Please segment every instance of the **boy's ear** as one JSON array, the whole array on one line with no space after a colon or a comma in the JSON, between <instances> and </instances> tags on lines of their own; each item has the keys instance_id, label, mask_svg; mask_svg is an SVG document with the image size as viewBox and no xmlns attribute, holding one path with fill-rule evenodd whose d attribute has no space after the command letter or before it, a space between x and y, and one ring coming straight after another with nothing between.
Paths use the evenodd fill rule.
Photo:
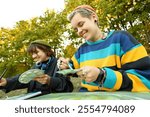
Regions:
<instances>
[{"instance_id":1,"label":"boy's ear","mask_svg":"<svg viewBox=\"0 0 150 117\"><path fill-rule=\"evenodd\" d=\"M97 22L97 15L93 13L91 16L92 19L93 17L93 20Z\"/></svg>"},{"instance_id":2,"label":"boy's ear","mask_svg":"<svg viewBox=\"0 0 150 117\"><path fill-rule=\"evenodd\" d=\"M47 52L47 56L50 56L51 54L51 52Z\"/></svg>"}]
</instances>

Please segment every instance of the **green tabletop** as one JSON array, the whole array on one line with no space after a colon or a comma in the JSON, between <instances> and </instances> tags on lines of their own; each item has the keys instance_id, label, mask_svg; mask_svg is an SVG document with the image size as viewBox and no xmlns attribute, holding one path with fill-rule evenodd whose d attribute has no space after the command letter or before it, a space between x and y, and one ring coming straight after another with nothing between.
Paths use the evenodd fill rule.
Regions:
<instances>
[{"instance_id":1,"label":"green tabletop","mask_svg":"<svg viewBox=\"0 0 150 117\"><path fill-rule=\"evenodd\" d=\"M133 100L131 99L135 100L139 100L146 99L146 100L148 99L149 101L150 97L150 93L140 93L124 92L83 92L85 93L81 92L77 92L79 93L67 93L51 94L45 95L34 98L34 99L39 100Z\"/></svg>"},{"instance_id":2,"label":"green tabletop","mask_svg":"<svg viewBox=\"0 0 150 117\"><path fill-rule=\"evenodd\" d=\"M74 92L70 93L53 93L45 95L40 96L32 97L32 95L35 96L34 93L19 95L20 96L11 97L7 99L13 100L22 99L20 100L24 99L39 100L150 100L150 93L148 92L142 92L138 93L130 92ZM31 97L29 98L24 98L26 97ZM36 94L41 94L39 93L35 93Z\"/></svg>"}]
</instances>

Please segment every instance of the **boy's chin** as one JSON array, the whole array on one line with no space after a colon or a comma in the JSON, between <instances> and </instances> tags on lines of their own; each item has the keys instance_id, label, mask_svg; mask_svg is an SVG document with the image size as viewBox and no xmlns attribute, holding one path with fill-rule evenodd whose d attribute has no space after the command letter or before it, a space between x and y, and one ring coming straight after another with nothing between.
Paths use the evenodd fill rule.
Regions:
<instances>
[{"instance_id":1,"label":"boy's chin","mask_svg":"<svg viewBox=\"0 0 150 117\"><path fill-rule=\"evenodd\" d=\"M90 38L85 40L88 41L92 42L94 41Z\"/></svg>"},{"instance_id":2,"label":"boy's chin","mask_svg":"<svg viewBox=\"0 0 150 117\"><path fill-rule=\"evenodd\" d=\"M41 61L35 61L36 64L41 63Z\"/></svg>"},{"instance_id":3,"label":"boy's chin","mask_svg":"<svg viewBox=\"0 0 150 117\"><path fill-rule=\"evenodd\" d=\"M92 37L90 35L84 38L86 41L91 41L92 39Z\"/></svg>"},{"instance_id":4,"label":"boy's chin","mask_svg":"<svg viewBox=\"0 0 150 117\"><path fill-rule=\"evenodd\" d=\"M90 41L90 38L88 37L85 38L86 41Z\"/></svg>"}]
</instances>

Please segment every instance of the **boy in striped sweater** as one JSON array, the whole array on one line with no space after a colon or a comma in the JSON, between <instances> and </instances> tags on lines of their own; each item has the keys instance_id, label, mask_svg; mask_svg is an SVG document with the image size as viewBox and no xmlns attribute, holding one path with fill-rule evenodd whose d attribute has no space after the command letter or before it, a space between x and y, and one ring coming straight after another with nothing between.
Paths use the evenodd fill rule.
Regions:
<instances>
[{"instance_id":1,"label":"boy in striped sweater","mask_svg":"<svg viewBox=\"0 0 150 117\"><path fill-rule=\"evenodd\" d=\"M81 87L80 91L101 91L99 90L108 91L121 91L144 92L150 92L150 59L144 47L131 35L125 31L112 31L105 35L101 31L98 26L98 19L97 15L92 7L87 5L81 5L76 8L69 16L68 18L72 26L79 36L84 38L87 41L81 45L70 61L64 58L60 58L61 63L60 68L63 69L67 69L69 61L74 69L82 69L77 73L80 78L82 78Z\"/></svg>"}]
</instances>

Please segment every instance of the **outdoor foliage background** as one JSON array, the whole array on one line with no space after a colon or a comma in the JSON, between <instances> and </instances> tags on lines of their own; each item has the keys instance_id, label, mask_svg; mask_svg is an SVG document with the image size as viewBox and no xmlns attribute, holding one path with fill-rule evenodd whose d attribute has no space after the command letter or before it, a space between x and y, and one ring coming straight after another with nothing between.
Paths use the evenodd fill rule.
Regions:
<instances>
[{"instance_id":1,"label":"outdoor foliage background","mask_svg":"<svg viewBox=\"0 0 150 117\"><path fill-rule=\"evenodd\" d=\"M1 27L0 30L0 74L6 68L8 68L7 75L6 73L5 77L11 77L17 74L25 71L31 67L34 64L29 55L27 55L26 50L31 41L38 39L42 39L47 41L52 47L56 53L57 57L62 56L70 58L76 50L84 41L83 39L78 37L72 29L69 22L67 20L67 16L76 6L84 4L88 4L95 8L97 13L99 17L100 27L103 31L107 32L113 29L118 30L126 30L130 32L137 40L143 44L149 53L150 53L150 9L150 0L66 0L66 6L64 10L60 12L56 12L52 10L48 10L44 12L42 16L32 18L32 19L18 21L14 27L10 29L11 28L7 28Z\"/></svg>"}]
</instances>

